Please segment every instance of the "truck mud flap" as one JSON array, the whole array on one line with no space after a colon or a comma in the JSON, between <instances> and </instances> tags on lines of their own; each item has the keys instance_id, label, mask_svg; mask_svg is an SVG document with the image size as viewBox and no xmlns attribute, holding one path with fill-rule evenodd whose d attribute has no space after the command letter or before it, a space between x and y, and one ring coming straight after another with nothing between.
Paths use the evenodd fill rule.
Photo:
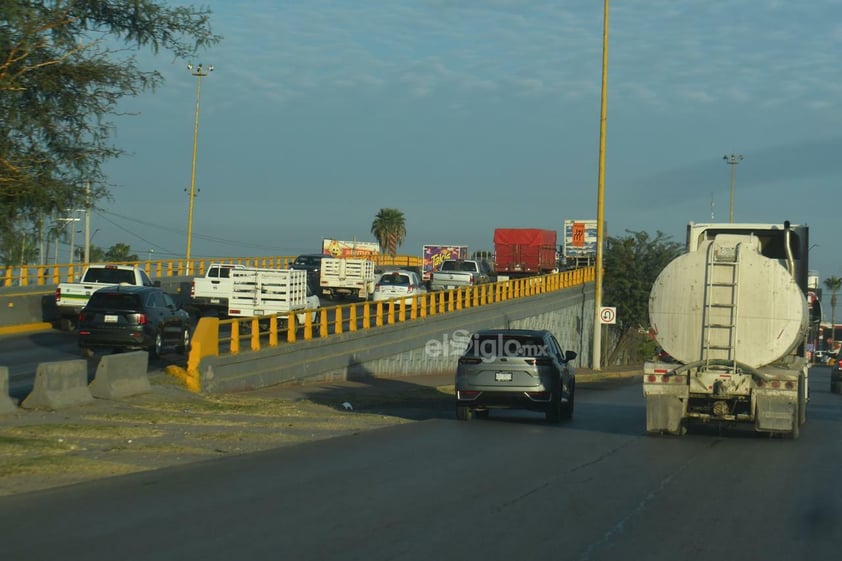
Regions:
<instances>
[{"instance_id":1,"label":"truck mud flap","mask_svg":"<svg viewBox=\"0 0 842 561\"><path fill-rule=\"evenodd\" d=\"M758 392L756 399L756 431L788 432L794 430L794 423L797 422L796 417L797 402L793 399L797 396L769 394L764 392Z\"/></svg>"},{"instance_id":2,"label":"truck mud flap","mask_svg":"<svg viewBox=\"0 0 842 561\"><path fill-rule=\"evenodd\" d=\"M686 415L686 400L679 396L666 394L668 395L650 395L646 396L646 427L647 433L656 434L667 432L671 434L682 434L684 427L684 419Z\"/></svg>"}]
</instances>

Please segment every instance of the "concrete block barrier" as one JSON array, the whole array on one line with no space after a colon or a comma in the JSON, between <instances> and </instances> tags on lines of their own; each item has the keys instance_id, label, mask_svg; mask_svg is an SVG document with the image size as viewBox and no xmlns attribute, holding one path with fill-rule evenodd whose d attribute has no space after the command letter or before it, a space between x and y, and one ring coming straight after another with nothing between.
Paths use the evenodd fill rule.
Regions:
<instances>
[{"instance_id":1,"label":"concrete block barrier","mask_svg":"<svg viewBox=\"0 0 842 561\"><path fill-rule=\"evenodd\" d=\"M17 403L9 395L9 376L8 367L0 366L0 415L13 413L13 412L17 411Z\"/></svg>"},{"instance_id":2,"label":"concrete block barrier","mask_svg":"<svg viewBox=\"0 0 842 561\"><path fill-rule=\"evenodd\" d=\"M135 351L133 352L121 353L102 356L97 368L94 380L90 383L89 389L93 397L103 399L118 399L135 395L152 392L147 372L148 368L148 351Z\"/></svg>"},{"instance_id":3,"label":"concrete block barrier","mask_svg":"<svg viewBox=\"0 0 842 561\"><path fill-rule=\"evenodd\" d=\"M37 368L32 392L21 402L21 407L27 409L46 409L57 410L87 404L93 402L93 397L88 387L87 376L87 361L79 359L45 363L40 363Z\"/></svg>"}]
</instances>

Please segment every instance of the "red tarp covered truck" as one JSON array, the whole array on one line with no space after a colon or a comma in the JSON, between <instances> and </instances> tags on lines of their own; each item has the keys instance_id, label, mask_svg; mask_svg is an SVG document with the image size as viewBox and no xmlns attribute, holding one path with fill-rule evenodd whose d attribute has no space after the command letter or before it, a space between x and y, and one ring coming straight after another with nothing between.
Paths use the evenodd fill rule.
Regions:
<instances>
[{"instance_id":1,"label":"red tarp covered truck","mask_svg":"<svg viewBox=\"0 0 842 561\"><path fill-rule=\"evenodd\" d=\"M557 231L531 228L496 228L494 234L495 260L495 271L498 275L519 276L525 276L551 272L557 268Z\"/></svg>"}]
</instances>

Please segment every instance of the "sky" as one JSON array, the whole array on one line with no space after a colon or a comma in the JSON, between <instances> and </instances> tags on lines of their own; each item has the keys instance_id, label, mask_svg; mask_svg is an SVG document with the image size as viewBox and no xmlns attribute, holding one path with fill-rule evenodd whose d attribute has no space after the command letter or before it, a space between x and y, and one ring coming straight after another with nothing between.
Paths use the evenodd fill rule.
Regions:
<instances>
[{"instance_id":1,"label":"sky","mask_svg":"<svg viewBox=\"0 0 842 561\"><path fill-rule=\"evenodd\" d=\"M604 18L603 2L592 0L217 0L200 2L213 10L212 27L224 40L191 62L140 51L139 66L163 73L165 85L122 102L113 141L128 154L105 165L113 198L91 216L92 244L105 248L125 242L142 258L179 258L185 254L198 83L186 63L213 65L215 70L201 81L192 257L278 256L320 251L322 238L371 241L370 226L379 208L397 208L405 213L407 236L398 253L420 255L423 244L455 244L491 250L494 228L545 228L563 232L564 219L597 219ZM723 155L743 155L734 170L734 222L809 224L811 232L811 267L823 278L842 275L842 254L836 245L842 158L842 0L812 0L809 5L775 0L615 1L610 4L605 140L604 214L609 237L636 232L663 233L682 243L687 222L729 222L731 170Z\"/></svg>"}]
</instances>

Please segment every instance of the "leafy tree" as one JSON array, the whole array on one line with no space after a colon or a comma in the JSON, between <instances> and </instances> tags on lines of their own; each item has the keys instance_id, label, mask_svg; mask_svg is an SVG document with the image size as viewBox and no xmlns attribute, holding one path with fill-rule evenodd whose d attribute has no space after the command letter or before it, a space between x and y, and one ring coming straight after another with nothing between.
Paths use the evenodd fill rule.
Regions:
<instances>
[{"instance_id":1,"label":"leafy tree","mask_svg":"<svg viewBox=\"0 0 842 561\"><path fill-rule=\"evenodd\" d=\"M406 233L405 218L403 212L397 209L387 208L380 209L371 225L371 232L378 241L381 251L385 252L394 257L397 252L397 248L402 244L406 237Z\"/></svg>"},{"instance_id":2,"label":"leafy tree","mask_svg":"<svg viewBox=\"0 0 842 561\"><path fill-rule=\"evenodd\" d=\"M613 363L617 355L634 350L631 354L638 354L640 359L652 354L646 346L647 338L641 337L640 331L648 332L649 322L648 308L649 294L656 279L665 266L683 252L683 245L673 241L659 230L653 238L646 232L629 232L625 237L608 237L603 261L604 273L603 283L604 293L603 301L617 308L617 327L620 331L620 338L607 363Z\"/></svg>"},{"instance_id":3,"label":"leafy tree","mask_svg":"<svg viewBox=\"0 0 842 561\"><path fill-rule=\"evenodd\" d=\"M166 49L176 58L190 58L201 48L216 44L222 38L211 33L209 8L173 7L162 1L144 0L4 0L0 5L0 158L0 235L7 236L13 222L28 221L37 231L42 217L55 217L69 208L81 208L89 202L82 184L91 184L90 202L109 197L102 166L105 161L124 153L110 142L114 126L108 119L115 114L118 100L156 87L164 79L158 71L144 71L139 68L133 50L145 47L154 52Z\"/></svg>"},{"instance_id":4,"label":"leafy tree","mask_svg":"<svg viewBox=\"0 0 842 561\"><path fill-rule=\"evenodd\" d=\"M4 266L16 266L34 261L37 256L38 252L35 241L34 236L23 231L7 229L0 238L0 263Z\"/></svg>"},{"instance_id":5,"label":"leafy tree","mask_svg":"<svg viewBox=\"0 0 842 561\"><path fill-rule=\"evenodd\" d=\"M92 263L105 261L105 250L102 248L97 246L91 245L89 249L89 261ZM85 248L83 247L76 247L75 250L76 262L83 262L84 258Z\"/></svg>"},{"instance_id":6,"label":"leafy tree","mask_svg":"<svg viewBox=\"0 0 842 561\"><path fill-rule=\"evenodd\" d=\"M129 245L122 243L117 243L109 248L104 255L104 261L109 262L126 262L137 261L139 260L137 254L130 254L131 249Z\"/></svg>"},{"instance_id":7,"label":"leafy tree","mask_svg":"<svg viewBox=\"0 0 842 561\"><path fill-rule=\"evenodd\" d=\"M836 327L835 315L838 298L837 295L842 285L842 278L832 276L825 279L824 282L825 287L831 292L831 298L830 302L831 306L831 336L835 343L836 335L835 331Z\"/></svg>"}]
</instances>

